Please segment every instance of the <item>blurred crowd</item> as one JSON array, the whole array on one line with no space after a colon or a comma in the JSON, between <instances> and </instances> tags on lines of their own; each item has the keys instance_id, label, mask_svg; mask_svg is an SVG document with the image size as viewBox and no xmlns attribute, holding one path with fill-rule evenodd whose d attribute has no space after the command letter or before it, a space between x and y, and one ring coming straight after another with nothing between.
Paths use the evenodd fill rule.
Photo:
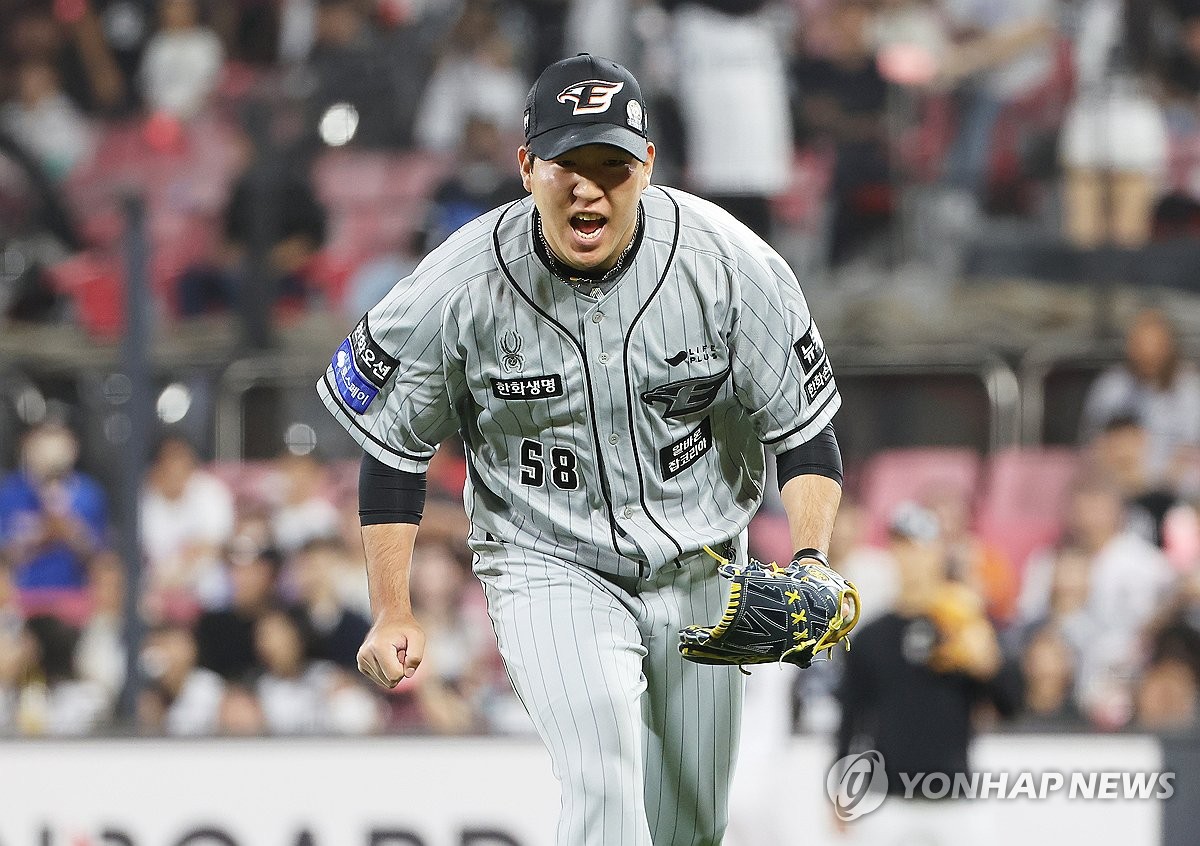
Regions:
<instances>
[{"instance_id":1,"label":"blurred crowd","mask_svg":"<svg viewBox=\"0 0 1200 846\"><path fill-rule=\"evenodd\" d=\"M368 301L464 219L520 193L514 158L527 84L545 63L583 48L629 64L643 82L659 152L656 178L712 198L773 241L811 234L825 263L892 255L901 212L918 209L917 246L947 248L993 214L1033 219L1077 249L1132 248L1197 232L1200 206L1200 5L1193 0L604 0L208 0L5 0L0 5L0 194L10 209L0 233L12 255L0 280L0 305L11 320L76 320L104 329L106 307L80 290L115 291L113 245L123 227L111 200L133 184L148 197L155 291L163 311L184 318L234 309L252 289L285 314L330 304L356 317Z\"/></svg>"},{"instance_id":2,"label":"blurred crowd","mask_svg":"<svg viewBox=\"0 0 1200 846\"><path fill-rule=\"evenodd\" d=\"M15 467L0 476L0 734L64 735L123 730L174 735L420 732L457 734L525 732L529 728L499 661L481 590L471 572L462 492L467 472L461 448L443 444L430 468L428 499L413 567L413 605L431 644L419 674L389 694L371 686L356 672L355 653L370 620L357 511L357 465L293 447L269 462L204 462L184 436L168 430L158 443L139 498L142 569L135 590L138 618L146 628L139 652L131 655L124 604L131 574L113 547L118 534L106 490L80 467L78 439L67 425L48 418L23 434ZM941 478L878 514L868 482L851 467L831 551L831 563L859 585L865 604L860 650L798 677L798 726L829 729L837 682L829 678L872 643L872 628L892 618L928 621L921 662L937 673L967 671L991 679L1007 668L1012 713L1028 729L1185 731L1200 728L1200 370L1181 356L1173 329L1161 312L1145 309L1128 328L1126 358L1091 383L1070 479L1050 516L1055 532L1023 560L1013 560L1006 537L980 531L977 489ZM768 559L791 555L777 500L767 502L751 529L752 552Z\"/></svg>"}]
</instances>

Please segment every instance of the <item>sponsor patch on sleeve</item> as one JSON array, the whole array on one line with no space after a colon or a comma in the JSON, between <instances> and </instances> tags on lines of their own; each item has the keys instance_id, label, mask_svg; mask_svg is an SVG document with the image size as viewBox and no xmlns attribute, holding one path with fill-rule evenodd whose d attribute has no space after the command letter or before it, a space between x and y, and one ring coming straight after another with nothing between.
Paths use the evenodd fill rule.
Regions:
<instances>
[{"instance_id":1,"label":"sponsor patch on sleeve","mask_svg":"<svg viewBox=\"0 0 1200 846\"><path fill-rule=\"evenodd\" d=\"M815 373L808 378L803 387L805 401L810 403L828 386L833 383L833 373L831 365L827 357L823 357L822 363Z\"/></svg>"},{"instance_id":2,"label":"sponsor patch on sleeve","mask_svg":"<svg viewBox=\"0 0 1200 846\"><path fill-rule=\"evenodd\" d=\"M368 319L365 315L333 354L332 368L338 392L345 404L356 413L362 414L397 370L399 362L383 350L370 334Z\"/></svg>"},{"instance_id":3,"label":"sponsor patch on sleeve","mask_svg":"<svg viewBox=\"0 0 1200 846\"><path fill-rule=\"evenodd\" d=\"M680 474L698 461L713 445L710 418L706 416L697 427L677 441L660 449L660 468L663 480L668 480Z\"/></svg>"},{"instance_id":4,"label":"sponsor patch on sleeve","mask_svg":"<svg viewBox=\"0 0 1200 846\"><path fill-rule=\"evenodd\" d=\"M399 364L398 360L386 353L372 337L369 329L368 318L364 315L348 338L353 355L353 363L363 377L378 389L381 389L394 374Z\"/></svg>"},{"instance_id":5,"label":"sponsor patch on sleeve","mask_svg":"<svg viewBox=\"0 0 1200 846\"><path fill-rule=\"evenodd\" d=\"M800 339L795 342L793 347L801 363L806 376L811 375L821 364L826 358L826 352L821 338L814 322Z\"/></svg>"},{"instance_id":6,"label":"sponsor patch on sleeve","mask_svg":"<svg viewBox=\"0 0 1200 846\"><path fill-rule=\"evenodd\" d=\"M377 395L379 389L360 374L354 364L353 354L349 339L345 339L333 355L332 366L336 387L341 398L348 407L359 414L363 414Z\"/></svg>"}]
</instances>

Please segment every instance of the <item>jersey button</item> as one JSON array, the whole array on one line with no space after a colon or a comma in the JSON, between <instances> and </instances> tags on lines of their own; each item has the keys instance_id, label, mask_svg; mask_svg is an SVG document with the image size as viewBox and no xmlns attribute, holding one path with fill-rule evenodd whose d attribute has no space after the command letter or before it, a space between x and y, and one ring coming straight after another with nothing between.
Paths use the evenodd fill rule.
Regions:
<instances>
[{"instance_id":1,"label":"jersey button","mask_svg":"<svg viewBox=\"0 0 1200 846\"><path fill-rule=\"evenodd\" d=\"M609 437L609 443L615 445L618 443L619 437L615 434L611 434Z\"/></svg>"},{"instance_id":2,"label":"jersey button","mask_svg":"<svg viewBox=\"0 0 1200 846\"><path fill-rule=\"evenodd\" d=\"M599 312L594 313L592 318L592 322L597 324L601 322L603 318L603 313Z\"/></svg>"},{"instance_id":3,"label":"jersey button","mask_svg":"<svg viewBox=\"0 0 1200 846\"><path fill-rule=\"evenodd\" d=\"M608 364L610 357L608 353L604 352L599 355L598 359L601 364Z\"/></svg>"},{"instance_id":4,"label":"jersey button","mask_svg":"<svg viewBox=\"0 0 1200 846\"><path fill-rule=\"evenodd\" d=\"M633 511L632 507L626 506L623 510L622 515L625 519L630 519L633 515Z\"/></svg>"}]
</instances>

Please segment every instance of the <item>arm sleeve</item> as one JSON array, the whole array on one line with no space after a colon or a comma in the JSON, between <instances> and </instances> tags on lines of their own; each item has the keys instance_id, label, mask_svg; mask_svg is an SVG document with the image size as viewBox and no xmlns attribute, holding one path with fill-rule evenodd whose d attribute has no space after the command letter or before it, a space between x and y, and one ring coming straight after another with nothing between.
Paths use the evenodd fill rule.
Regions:
<instances>
[{"instance_id":1,"label":"arm sleeve","mask_svg":"<svg viewBox=\"0 0 1200 846\"><path fill-rule=\"evenodd\" d=\"M364 526L394 523L420 523L426 496L426 474L398 470L379 461L369 454L365 454L360 466L359 485L359 506L360 524Z\"/></svg>"},{"instance_id":2,"label":"arm sleeve","mask_svg":"<svg viewBox=\"0 0 1200 846\"><path fill-rule=\"evenodd\" d=\"M840 450L832 423L829 423L811 440L780 453L776 456L778 485L781 491L789 480L800 475L822 475L835 481L840 485L843 481L843 467Z\"/></svg>"},{"instance_id":3,"label":"arm sleeve","mask_svg":"<svg viewBox=\"0 0 1200 846\"><path fill-rule=\"evenodd\" d=\"M442 317L448 295L445 287L420 270L400 283L378 304L368 311L334 352L330 364L316 387L329 411L369 455L388 466L411 473L423 473L439 442L457 429L457 421L449 395L442 338Z\"/></svg>"},{"instance_id":4,"label":"arm sleeve","mask_svg":"<svg viewBox=\"0 0 1200 846\"><path fill-rule=\"evenodd\" d=\"M810 441L831 421L841 402L821 335L812 318L799 284L786 262L764 243L741 251L735 272L734 319L732 334L734 387L740 403L747 409L759 440L777 454Z\"/></svg>"}]
</instances>

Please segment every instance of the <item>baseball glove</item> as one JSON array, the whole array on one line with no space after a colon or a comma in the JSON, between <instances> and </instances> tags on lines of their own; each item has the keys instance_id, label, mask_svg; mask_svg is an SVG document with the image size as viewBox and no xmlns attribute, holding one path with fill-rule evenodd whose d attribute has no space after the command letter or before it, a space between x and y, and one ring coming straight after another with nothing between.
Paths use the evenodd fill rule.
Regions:
<instances>
[{"instance_id":1,"label":"baseball glove","mask_svg":"<svg viewBox=\"0 0 1200 846\"><path fill-rule=\"evenodd\" d=\"M736 564L705 547L705 551L719 561L718 574L731 581L729 600L724 616L714 625L690 625L680 631L679 650L684 657L697 663L746 665L781 661L808 667L814 659L843 641L849 650L849 634L858 622L860 607L857 589L825 564L807 557L816 551L805 550L785 568L773 563L765 565L752 557L744 564Z\"/></svg>"}]
</instances>

